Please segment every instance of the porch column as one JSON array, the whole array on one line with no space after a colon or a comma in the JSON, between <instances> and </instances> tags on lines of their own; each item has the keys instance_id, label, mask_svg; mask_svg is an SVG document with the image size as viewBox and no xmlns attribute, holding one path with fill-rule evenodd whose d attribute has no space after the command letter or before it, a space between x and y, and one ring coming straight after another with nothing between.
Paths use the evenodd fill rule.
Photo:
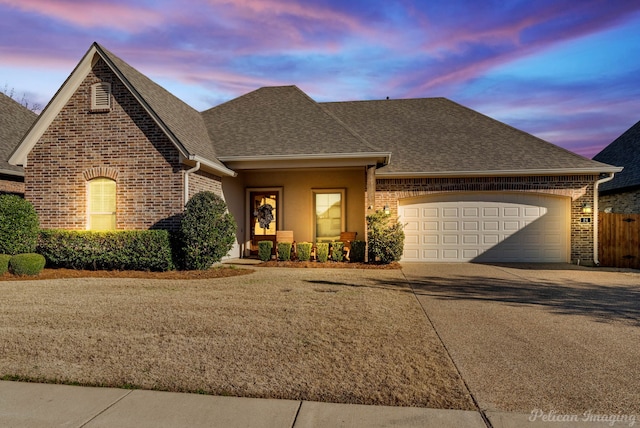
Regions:
<instances>
[{"instance_id":1,"label":"porch column","mask_svg":"<svg viewBox=\"0 0 640 428\"><path fill-rule=\"evenodd\" d=\"M367 166L366 196L366 210L365 215L371 214L375 212L376 176L375 178L376 165ZM368 254L368 235L367 224L365 220L365 262L369 263Z\"/></svg>"},{"instance_id":2,"label":"porch column","mask_svg":"<svg viewBox=\"0 0 640 428\"><path fill-rule=\"evenodd\" d=\"M367 214L375 212L375 204L376 182L375 172L377 166L373 165L367 167L367 195L366 199L367 203Z\"/></svg>"}]
</instances>

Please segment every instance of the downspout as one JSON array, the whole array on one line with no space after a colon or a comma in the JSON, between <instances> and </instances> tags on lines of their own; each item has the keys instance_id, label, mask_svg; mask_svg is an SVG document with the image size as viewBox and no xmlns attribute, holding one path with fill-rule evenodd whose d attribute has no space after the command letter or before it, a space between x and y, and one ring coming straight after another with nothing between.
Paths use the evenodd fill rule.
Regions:
<instances>
[{"instance_id":1,"label":"downspout","mask_svg":"<svg viewBox=\"0 0 640 428\"><path fill-rule=\"evenodd\" d=\"M184 191L183 193L184 205L185 207L189 199L189 175L194 172L196 172L200 169L201 165L200 161L197 161L195 166L192 168L188 170L184 171Z\"/></svg>"},{"instance_id":2,"label":"downspout","mask_svg":"<svg viewBox=\"0 0 640 428\"><path fill-rule=\"evenodd\" d=\"M596 181L594 187L594 238L593 259L595 265L600 266L598 250L599 243L598 239L599 217L599 208L598 204L599 198L599 185L606 182L611 181L614 177L615 173L611 173L608 177L603 178Z\"/></svg>"}]
</instances>

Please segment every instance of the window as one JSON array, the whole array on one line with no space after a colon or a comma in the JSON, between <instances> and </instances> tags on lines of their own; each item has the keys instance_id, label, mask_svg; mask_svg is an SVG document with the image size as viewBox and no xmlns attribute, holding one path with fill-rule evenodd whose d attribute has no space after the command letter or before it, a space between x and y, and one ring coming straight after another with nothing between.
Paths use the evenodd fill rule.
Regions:
<instances>
[{"instance_id":1,"label":"window","mask_svg":"<svg viewBox=\"0 0 640 428\"><path fill-rule=\"evenodd\" d=\"M116 181L106 178L96 178L88 181L88 229L96 231L111 230L116 230Z\"/></svg>"},{"instance_id":2,"label":"window","mask_svg":"<svg viewBox=\"0 0 640 428\"><path fill-rule=\"evenodd\" d=\"M315 238L316 242L327 242L339 240L341 232L345 230L345 190L316 190L314 194L315 222Z\"/></svg>"},{"instance_id":3,"label":"window","mask_svg":"<svg viewBox=\"0 0 640 428\"><path fill-rule=\"evenodd\" d=\"M102 82L92 85L91 90L91 111L106 111L110 110L111 92L111 83Z\"/></svg>"}]
</instances>

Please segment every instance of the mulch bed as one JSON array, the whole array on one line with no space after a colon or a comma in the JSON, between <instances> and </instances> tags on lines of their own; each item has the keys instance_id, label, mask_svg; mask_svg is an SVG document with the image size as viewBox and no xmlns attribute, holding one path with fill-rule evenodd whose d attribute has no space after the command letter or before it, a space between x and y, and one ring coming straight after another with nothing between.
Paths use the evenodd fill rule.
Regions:
<instances>
[{"instance_id":1,"label":"mulch bed","mask_svg":"<svg viewBox=\"0 0 640 428\"><path fill-rule=\"evenodd\" d=\"M0 277L0 281L63 279L70 278L125 278L158 279L178 280L201 279L206 279L230 277L252 273L254 270L232 267L218 267L207 270L154 272L140 271L128 271L82 270L66 269L62 268L58 269L45 269L39 274L35 276L18 276L6 273Z\"/></svg>"},{"instance_id":2,"label":"mulch bed","mask_svg":"<svg viewBox=\"0 0 640 428\"><path fill-rule=\"evenodd\" d=\"M329 268L352 269L401 269L401 265L396 262L389 264L378 264L343 262L335 262L329 261L325 263L321 263L313 261L304 262L298 261L277 261L273 260L273 261L264 262L254 266L259 267L274 267L297 268Z\"/></svg>"}]
</instances>

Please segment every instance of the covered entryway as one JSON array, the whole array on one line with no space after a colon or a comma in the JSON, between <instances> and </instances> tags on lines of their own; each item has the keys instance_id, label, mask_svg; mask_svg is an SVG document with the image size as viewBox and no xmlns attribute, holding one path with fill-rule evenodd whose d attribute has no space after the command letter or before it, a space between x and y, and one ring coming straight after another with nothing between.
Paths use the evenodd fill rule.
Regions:
<instances>
[{"instance_id":1,"label":"covered entryway","mask_svg":"<svg viewBox=\"0 0 640 428\"><path fill-rule=\"evenodd\" d=\"M570 199L566 197L518 193L492 193L479 192L463 194L450 193L400 201L399 212L400 220L405 226L405 243L403 261L464 262L567 262L569 258L570 234Z\"/></svg>"}]
</instances>

